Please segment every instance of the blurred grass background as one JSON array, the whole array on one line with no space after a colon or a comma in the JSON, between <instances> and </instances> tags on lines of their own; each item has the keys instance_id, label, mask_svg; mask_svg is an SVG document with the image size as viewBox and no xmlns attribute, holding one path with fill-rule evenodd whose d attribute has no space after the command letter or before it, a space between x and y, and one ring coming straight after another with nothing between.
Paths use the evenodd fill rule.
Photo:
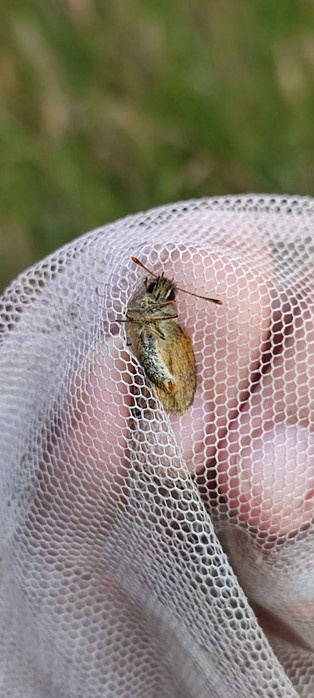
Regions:
<instances>
[{"instance_id":1,"label":"blurred grass background","mask_svg":"<svg viewBox=\"0 0 314 698\"><path fill-rule=\"evenodd\" d=\"M4 286L16 274L37 259L85 231L129 213L178 199L244 192L270 192L314 195L314 8L312 0L56 0L45 2L41 0L3 0L1 5L0 40L0 286Z\"/></svg>"}]
</instances>

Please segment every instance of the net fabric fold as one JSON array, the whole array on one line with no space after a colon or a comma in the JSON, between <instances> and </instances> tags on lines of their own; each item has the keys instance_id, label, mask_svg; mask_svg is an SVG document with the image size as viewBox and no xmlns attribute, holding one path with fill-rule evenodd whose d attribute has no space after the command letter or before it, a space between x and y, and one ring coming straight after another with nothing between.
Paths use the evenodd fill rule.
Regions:
<instances>
[{"instance_id":1,"label":"net fabric fold","mask_svg":"<svg viewBox=\"0 0 314 698\"><path fill-rule=\"evenodd\" d=\"M309 697L314 695L314 561L313 526L314 438L313 201L307 198L245 196L184 202L132 216L86 234L26 271L1 296L0 393L1 436L0 501L1 548L0 577L0 696L7 698L123 698L127 696L155 698ZM197 390L192 408L181 417L165 413L144 371L128 345L124 320L132 299L144 288L145 273L130 261L133 254L154 272L173 277L180 288L223 300L220 307L178 292L178 319L192 337L197 367Z\"/></svg>"}]
</instances>

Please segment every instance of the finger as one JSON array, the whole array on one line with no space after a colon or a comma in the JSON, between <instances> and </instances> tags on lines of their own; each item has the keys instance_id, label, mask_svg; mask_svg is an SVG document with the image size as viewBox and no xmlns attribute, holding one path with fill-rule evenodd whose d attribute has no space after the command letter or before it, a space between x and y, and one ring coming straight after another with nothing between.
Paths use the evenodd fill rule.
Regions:
<instances>
[{"instance_id":1,"label":"finger","mask_svg":"<svg viewBox=\"0 0 314 698\"><path fill-rule=\"evenodd\" d=\"M310 522L313 516L314 469L314 436L312 427L314 412L313 392L314 388L314 322L307 311L295 311L290 334L285 337L281 354L277 356L244 407L239 418L233 423L219 453L218 470L219 488L228 504L229 511L265 537L271 545L281 537L297 531Z\"/></svg>"},{"instance_id":2,"label":"finger","mask_svg":"<svg viewBox=\"0 0 314 698\"><path fill-rule=\"evenodd\" d=\"M117 503L121 508L126 502L126 487L130 460L128 456L130 422L130 387L132 364L120 338L116 336L103 341L91 351L86 359L74 369L63 405L59 422L51 426L47 438L47 447L32 508L33 513L42 512L41 525L45 528L48 518L53 516L56 527L70 520L84 530L84 521L93 520L94 529L106 530L113 524L117 511Z\"/></svg>"}]
</instances>

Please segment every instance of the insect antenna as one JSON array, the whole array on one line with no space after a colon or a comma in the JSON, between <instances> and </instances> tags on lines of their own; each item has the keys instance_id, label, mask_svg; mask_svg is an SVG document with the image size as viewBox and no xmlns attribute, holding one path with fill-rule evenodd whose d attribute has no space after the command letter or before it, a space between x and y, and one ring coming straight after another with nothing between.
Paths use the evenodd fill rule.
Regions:
<instances>
[{"instance_id":1,"label":"insect antenna","mask_svg":"<svg viewBox=\"0 0 314 698\"><path fill-rule=\"evenodd\" d=\"M139 266L149 273L151 275L156 278L160 278L158 277L161 276L153 272L144 265L137 257L133 256L131 256L132 261Z\"/></svg>"},{"instance_id":2,"label":"insect antenna","mask_svg":"<svg viewBox=\"0 0 314 698\"><path fill-rule=\"evenodd\" d=\"M205 296L191 292L188 291L184 289L182 289L176 286L176 290L195 297L198 298L217 304L222 305L223 303L221 300Z\"/></svg>"},{"instance_id":3,"label":"insect antenna","mask_svg":"<svg viewBox=\"0 0 314 698\"><path fill-rule=\"evenodd\" d=\"M191 292L188 291L175 286L175 290L182 292L195 297L217 304L222 305L223 303L221 300L205 296ZM158 279L160 276L153 272L144 265L137 257L133 256L131 256L132 261L136 264L142 268L154 277Z\"/></svg>"}]
</instances>

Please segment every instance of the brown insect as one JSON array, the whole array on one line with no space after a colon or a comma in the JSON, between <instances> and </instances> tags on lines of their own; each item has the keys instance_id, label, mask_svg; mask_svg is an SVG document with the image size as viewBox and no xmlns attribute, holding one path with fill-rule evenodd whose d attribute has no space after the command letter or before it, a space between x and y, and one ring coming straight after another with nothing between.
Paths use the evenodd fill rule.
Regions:
<instances>
[{"instance_id":1,"label":"brown insect","mask_svg":"<svg viewBox=\"0 0 314 698\"><path fill-rule=\"evenodd\" d=\"M135 257L131 257L132 261L141 267L155 278L152 282L145 281L145 289L133 300L131 305L128 309L126 317L128 337L134 352L138 358L148 377L156 387L157 393L166 411L173 413L184 414L193 402L196 389L196 369L195 358L191 340L186 330L181 327L176 320L178 316L175 303L177 290L217 304L223 304L220 300L198 295L178 288L173 280L166 278L164 274L158 275L149 270Z\"/></svg>"}]
</instances>

